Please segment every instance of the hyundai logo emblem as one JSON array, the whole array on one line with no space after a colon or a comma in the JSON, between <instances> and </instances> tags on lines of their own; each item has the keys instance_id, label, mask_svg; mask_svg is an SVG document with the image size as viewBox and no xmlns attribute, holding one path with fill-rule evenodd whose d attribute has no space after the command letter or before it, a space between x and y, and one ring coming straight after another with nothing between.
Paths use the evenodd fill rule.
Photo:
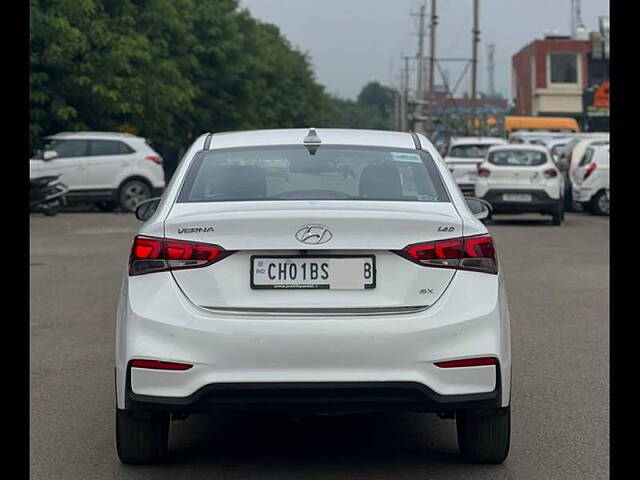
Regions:
<instances>
[{"instance_id":1,"label":"hyundai logo emblem","mask_svg":"<svg viewBox=\"0 0 640 480\"><path fill-rule=\"evenodd\" d=\"M296 232L295 236L297 240L303 243L308 244L322 244L330 241L332 237L332 233L328 229L328 228L322 225L305 225Z\"/></svg>"}]
</instances>

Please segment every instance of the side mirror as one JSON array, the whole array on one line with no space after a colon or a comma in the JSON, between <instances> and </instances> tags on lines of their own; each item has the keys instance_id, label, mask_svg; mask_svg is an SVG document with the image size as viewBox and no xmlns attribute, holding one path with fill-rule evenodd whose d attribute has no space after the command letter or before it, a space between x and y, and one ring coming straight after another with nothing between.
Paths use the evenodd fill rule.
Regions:
<instances>
[{"instance_id":1,"label":"side mirror","mask_svg":"<svg viewBox=\"0 0 640 480\"><path fill-rule=\"evenodd\" d=\"M161 199L160 197L146 200L137 205L135 209L135 215L138 220L145 221L152 217L157 209L160 203Z\"/></svg>"},{"instance_id":2,"label":"side mirror","mask_svg":"<svg viewBox=\"0 0 640 480\"><path fill-rule=\"evenodd\" d=\"M468 206L472 213L477 219L481 220L488 219L492 215L493 209L490 203L484 200L474 197L465 197Z\"/></svg>"},{"instance_id":3,"label":"side mirror","mask_svg":"<svg viewBox=\"0 0 640 480\"><path fill-rule=\"evenodd\" d=\"M45 161L48 161L53 160L53 159L58 157L58 156L57 152L53 151L44 151L42 155L42 159Z\"/></svg>"}]
</instances>

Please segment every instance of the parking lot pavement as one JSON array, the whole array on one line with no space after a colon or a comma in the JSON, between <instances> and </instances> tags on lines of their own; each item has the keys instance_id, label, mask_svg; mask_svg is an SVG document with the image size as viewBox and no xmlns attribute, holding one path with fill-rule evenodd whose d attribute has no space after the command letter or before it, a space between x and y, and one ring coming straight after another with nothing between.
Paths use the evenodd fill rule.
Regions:
<instances>
[{"instance_id":1,"label":"parking lot pavement","mask_svg":"<svg viewBox=\"0 0 640 480\"><path fill-rule=\"evenodd\" d=\"M511 316L513 371L511 454L502 466L465 465L458 457L454 422L439 420L435 415L397 414L299 418L270 415L196 416L172 424L170 447L172 454L168 465L132 468L121 465L115 455L113 367L116 302L133 235L140 224L131 214L65 213L55 217L31 216L31 475L33 479L98 479L115 478L176 479L314 478L345 479L608 479L609 447L609 220L584 214L568 214L564 227L552 227L547 216L499 216L488 226L497 244L500 267L504 271Z\"/></svg>"}]
</instances>

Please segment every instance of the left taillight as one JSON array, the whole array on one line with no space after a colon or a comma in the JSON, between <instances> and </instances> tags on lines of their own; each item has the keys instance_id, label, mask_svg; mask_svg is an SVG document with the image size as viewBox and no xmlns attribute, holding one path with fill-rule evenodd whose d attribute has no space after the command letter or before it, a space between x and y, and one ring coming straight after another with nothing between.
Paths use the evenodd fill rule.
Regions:
<instances>
[{"instance_id":1,"label":"left taillight","mask_svg":"<svg viewBox=\"0 0 640 480\"><path fill-rule=\"evenodd\" d=\"M141 236L136 236L133 245L129 260L129 275L136 275L171 270L205 267L218 261L233 253L217 245Z\"/></svg>"},{"instance_id":2,"label":"left taillight","mask_svg":"<svg viewBox=\"0 0 640 480\"><path fill-rule=\"evenodd\" d=\"M498 270L497 256L493 241L490 235L481 235L477 236L452 239L410 245L398 253L414 262L424 266L465 270L496 274Z\"/></svg>"},{"instance_id":3,"label":"left taillight","mask_svg":"<svg viewBox=\"0 0 640 480\"><path fill-rule=\"evenodd\" d=\"M583 181L587 179L595 170L596 168L596 164L592 162L587 167L584 173Z\"/></svg>"}]
</instances>

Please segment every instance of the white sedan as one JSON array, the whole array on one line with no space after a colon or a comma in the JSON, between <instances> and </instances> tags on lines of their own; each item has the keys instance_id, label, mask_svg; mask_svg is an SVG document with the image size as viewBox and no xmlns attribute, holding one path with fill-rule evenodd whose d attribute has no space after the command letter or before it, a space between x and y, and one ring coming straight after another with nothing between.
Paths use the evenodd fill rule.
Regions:
<instances>
[{"instance_id":1,"label":"white sedan","mask_svg":"<svg viewBox=\"0 0 640 480\"><path fill-rule=\"evenodd\" d=\"M145 222L134 239L118 305L116 333L116 441L119 458L126 464L160 462L167 451L170 420L205 411L262 410L315 413L392 410L430 412L456 420L460 451L467 460L500 463L509 454L511 367L509 316L504 283L492 237L479 219L489 211L478 199L465 200L435 148L423 135L396 132L326 129L290 129L201 135L188 150L161 200L150 200L137 207L136 216ZM286 175L270 175L275 160Z\"/></svg>"},{"instance_id":2,"label":"white sedan","mask_svg":"<svg viewBox=\"0 0 640 480\"><path fill-rule=\"evenodd\" d=\"M484 162L479 165L477 172L478 179L475 190L476 196L491 203L495 213L524 213L535 212L552 216L553 225L562 225L564 218L564 180L546 147L529 144L512 144L493 147L488 151Z\"/></svg>"}]
</instances>

